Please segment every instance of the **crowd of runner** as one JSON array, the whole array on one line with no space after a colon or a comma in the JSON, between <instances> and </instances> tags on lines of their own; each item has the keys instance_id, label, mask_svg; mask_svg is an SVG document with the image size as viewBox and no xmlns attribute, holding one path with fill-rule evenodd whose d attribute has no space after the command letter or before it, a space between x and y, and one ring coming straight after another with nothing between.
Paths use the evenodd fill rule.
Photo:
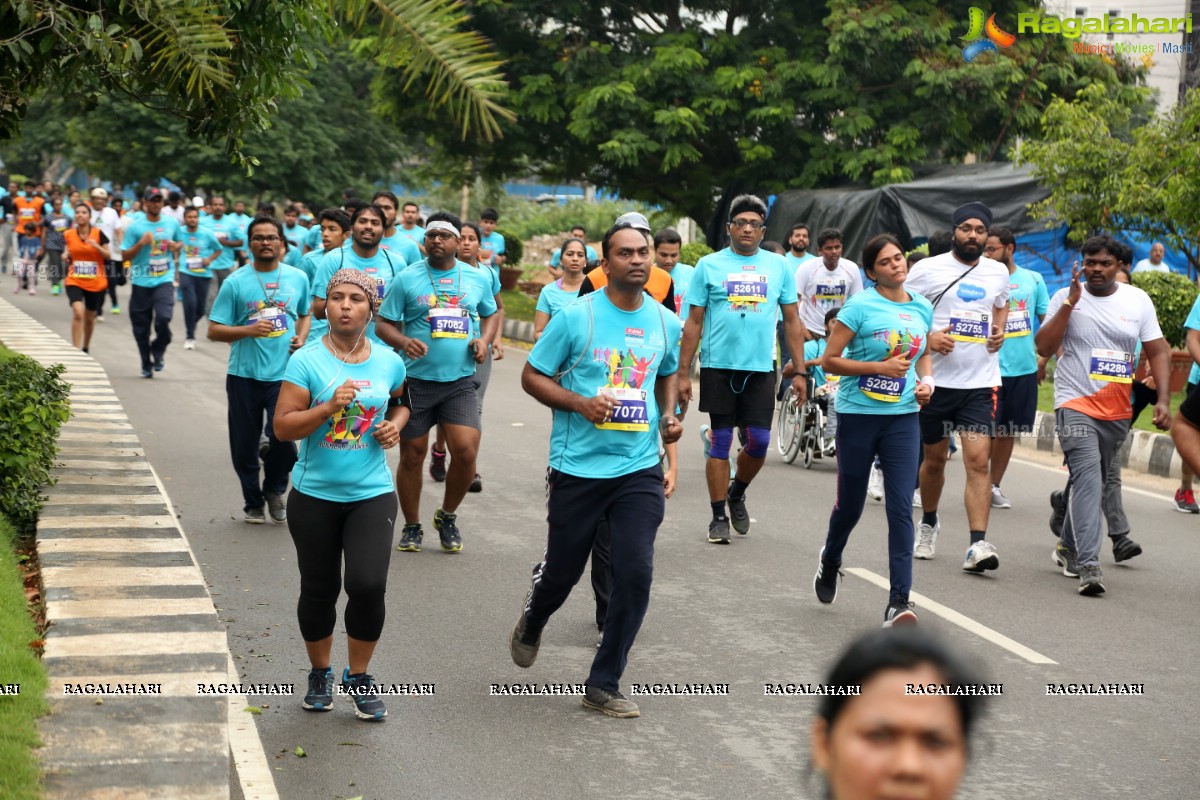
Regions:
<instances>
[{"instance_id":1,"label":"crowd of runner","mask_svg":"<svg viewBox=\"0 0 1200 800\"><path fill-rule=\"evenodd\" d=\"M816 600L836 601L843 552L869 498L886 505L891 586L883 626L914 624L913 559L934 560L942 532L939 511L951 448L961 447L967 529L954 534L968 574L997 570L1002 562L989 515L1013 504L1001 487L1016 436L1033 432L1039 386L1054 358L1054 415L1070 478L1051 498L1054 562L1084 596L1107 591L1099 561L1106 527L1115 562L1140 555L1122 508L1119 449L1135 417L1150 404L1155 426L1170 428L1168 349L1148 294L1129 284L1131 248L1106 234L1086 240L1067 286L1050 296L1039 273L1016 266L1014 235L979 201L961 205L923 251L907 252L899 239L886 233L868 240L857 263L843 256L841 231L792 224L784 247L765 241L768 206L753 194L733 198L726 221L728 246L689 265L680 262L682 237L634 212L619 217L594 249L579 227L557 249L537 305L533 347L520 378L524 391L554 412L547 475L547 544L510 637L511 658L521 668L534 664L546 625L591 563L599 640L583 704L613 717L638 716L638 707L620 692L620 679L649 602L655 537L678 479L678 443L692 400L697 398L711 516L705 539L725 546L750 534L752 486L768 455L778 400L819 391L829 399L827 458L837 457L838 480L824 544L814 555ZM299 625L312 667L304 708L328 711L335 695L332 649L337 600L344 589L348 658L339 685L364 720L388 713L367 669L383 627L390 551L417 553L425 546L420 490L426 473L445 488L431 523L444 553L463 551L458 509L467 493L484 488L476 466L490 363L504 357L499 267L506 257L494 210L484 210L477 224L442 211L427 215L387 190L312 214L301 204L259 206L251 217L243 204L148 190L126 210L103 188L68 195L31 183L0 198L12 230L14 287L34 295L41 277L71 304L73 345L87 352L104 311L129 316L143 379L165 370L175 306L184 308L185 350L196 349L200 322L206 339L231 345L227 379L229 446L248 524L288 524L300 567ZM1181 408L1186 447L1200 449L1200 399ZM1178 510L1198 514L1188 474L1174 501ZM398 446L400 466L393 477L383 451ZM1187 323L1200 345L1200 300ZM393 541L397 509L404 519L398 543ZM116 289L131 284L123 312ZM1134 379L1144 355L1150 376ZM690 367L699 358L698 387Z\"/></svg>"}]
</instances>

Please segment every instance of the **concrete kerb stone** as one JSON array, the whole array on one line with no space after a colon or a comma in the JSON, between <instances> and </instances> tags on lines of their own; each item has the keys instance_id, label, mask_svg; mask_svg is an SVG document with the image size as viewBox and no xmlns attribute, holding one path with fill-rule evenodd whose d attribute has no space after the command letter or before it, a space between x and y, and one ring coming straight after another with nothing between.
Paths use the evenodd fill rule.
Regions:
<instances>
[{"instance_id":1,"label":"concrete kerb stone","mask_svg":"<svg viewBox=\"0 0 1200 800\"><path fill-rule=\"evenodd\" d=\"M1182 462L1169 435L1140 430L1131 429L1120 451L1121 461L1123 468L1162 477L1175 478L1180 477ZM1036 417L1034 433L1017 439L1019 446L1062 455L1062 451L1056 432L1054 413L1038 411Z\"/></svg>"},{"instance_id":2,"label":"concrete kerb stone","mask_svg":"<svg viewBox=\"0 0 1200 800\"><path fill-rule=\"evenodd\" d=\"M103 370L95 361L0 298L0 341L44 364L67 364L72 401L85 403L60 433L61 451L54 470L57 484L45 490L48 500L39 520L38 539L49 624L44 659L50 678L49 715L39 721L45 799L169 797L181 800L227 800L230 795L230 698L196 695L195 684L228 682L230 658L225 633L184 532ZM103 488L105 497L90 494Z\"/></svg>"}]
</instances>

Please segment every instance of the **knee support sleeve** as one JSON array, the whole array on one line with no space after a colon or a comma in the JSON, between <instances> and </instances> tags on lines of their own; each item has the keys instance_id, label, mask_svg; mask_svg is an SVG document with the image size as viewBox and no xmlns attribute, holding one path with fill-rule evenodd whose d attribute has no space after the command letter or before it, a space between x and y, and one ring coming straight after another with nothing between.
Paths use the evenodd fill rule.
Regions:
<instances>
[{"instance_id":1,"label":"knee support sleeve","mask_svg":"<svg viewBox=\"0 0 1200 800\"><path fill-rule=\"evenodd\" d=\"M765 428L750 426L747 429L747 442L745 446L746 453L753 458L764 458L769 448L771 437L769 428Z\"/></svg>"},{"instance_id":2,"label":"knee support sleeve","mask_svg":"<svg viewBox=\"0 0 1200 800\"><path fill-rule=\"evenodd\" d=\"M711 443L710 452L709 454L711 458L723 460L728 458L733 438L733 428L714 428L710 430Z\"/></svg>"}]
</instances>

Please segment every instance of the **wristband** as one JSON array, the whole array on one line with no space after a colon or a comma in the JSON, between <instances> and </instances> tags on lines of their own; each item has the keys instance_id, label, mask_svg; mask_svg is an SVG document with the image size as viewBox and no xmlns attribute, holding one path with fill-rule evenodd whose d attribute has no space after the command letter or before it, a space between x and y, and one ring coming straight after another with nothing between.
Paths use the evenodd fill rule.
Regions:
<instances>
[{"instance_id":1,"label":"wristband","mask_svg":"<svg viewBox=\"0 0 1200 800\"><path fill-rule=\"evenodd\" d=\"M935 389L936 387L935 381L932 375L925 375L920 378L919 381L920 384L929 386L931 389Z\"/></svg>"}]
</instances>

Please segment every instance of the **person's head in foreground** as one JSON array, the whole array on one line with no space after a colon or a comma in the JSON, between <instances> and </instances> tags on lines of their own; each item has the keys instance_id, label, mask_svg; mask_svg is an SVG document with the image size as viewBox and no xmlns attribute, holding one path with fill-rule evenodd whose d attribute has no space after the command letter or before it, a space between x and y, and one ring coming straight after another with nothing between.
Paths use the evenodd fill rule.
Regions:
<instances>
[{"instance_id":1,"label":"person's head in foreground","mask_svg":"<svg viewBox=\"0 0 1200 800\"><path fill-rule=\"evenodd\" d=\"M852 643L825 678L825 684L862 687L859 696L823 696L811 732L812 763L825 785L825 796L834 800L948 800L955 796L967 765L972 728L982 712L985 698L977 695L907 694L908 686L979 686L983 681L936 637L916 627L896 627L871 632Z\"/></svg>"}]
</instances>

